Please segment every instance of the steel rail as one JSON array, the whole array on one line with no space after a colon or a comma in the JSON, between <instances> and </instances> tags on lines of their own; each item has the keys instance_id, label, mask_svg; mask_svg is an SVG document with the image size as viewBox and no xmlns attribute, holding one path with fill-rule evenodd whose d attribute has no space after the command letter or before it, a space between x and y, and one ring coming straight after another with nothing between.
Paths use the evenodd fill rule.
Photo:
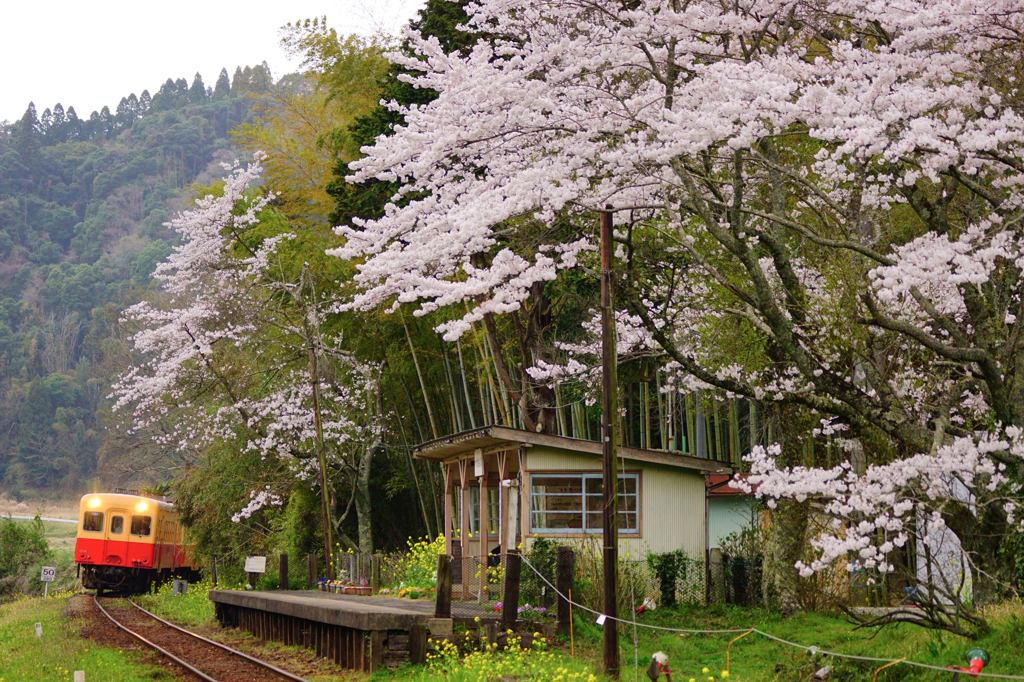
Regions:
<instances>
[{"instance_id":1,"label":"steel rail","mask_svg":"<svg viewBox=\"0 0 1024 682\"><path fill-rule=\"evenodd\" d=\"M277 674L293 682L309 682L303 678L275 666L267 662L223 644L204 637L163 619L150 612L137 604L133 600L128 599L129 603L139 610L165 625L194 638L231 653Z\"/></svg>"},{"instance_id":2,"label":"steel rail","mask_svg":"<svg viewBox=\"0 0 1024 682\"><path fill-rule=\"evenodd\" d=\"M165 656L206 682L218 682L218 681L199 670L185 661L126 627L120 623L103 608L99 603L98 598L94 595L94 602L103 614L116 626L131 636Z\"/></svg>"},{"instance_id":3,"label":"steel rail","mask_svg":"<svg viewBox=\"0 0 1024 682\"><path fill-rule=\"evenodd\" d=\"M279 675L293 682L309 682L303 678L295 675L274 665L228 646L197 634L163 619L150 612L137 604L129 598L128 602L137 609L159 622L190 637L223 650ZM181 665L207 682L218 682L164 649L140 636L117 622L93 597L97 605L104 614L121 629Z\"/></svg>"}]
</instances>

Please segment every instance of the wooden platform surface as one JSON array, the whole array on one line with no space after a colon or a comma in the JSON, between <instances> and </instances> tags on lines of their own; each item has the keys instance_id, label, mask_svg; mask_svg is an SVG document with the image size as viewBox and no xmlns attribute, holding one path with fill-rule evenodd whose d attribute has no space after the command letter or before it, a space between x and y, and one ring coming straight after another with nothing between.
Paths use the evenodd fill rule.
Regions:
<instances>
[{"instance_id":1,"label":"wooden platform surface","mask_svg":"<svg viewBox=\"0 0 1024 682\"><path fill-rule=\"evenodd\" d=\"M365 630L407 630L414 626L425 625L434 615L435 603L430 600L415 600L376 596L338 595L315 590L301 591L264 591L256 592L232 590L210 590L209 599L214 602L271 612L314 621ZM459 612L456 620L470 620L477 614L488 620L497 618L497 614L486 612L480 605L459 603L452 606Z\"/></svg>"}]
</instances>

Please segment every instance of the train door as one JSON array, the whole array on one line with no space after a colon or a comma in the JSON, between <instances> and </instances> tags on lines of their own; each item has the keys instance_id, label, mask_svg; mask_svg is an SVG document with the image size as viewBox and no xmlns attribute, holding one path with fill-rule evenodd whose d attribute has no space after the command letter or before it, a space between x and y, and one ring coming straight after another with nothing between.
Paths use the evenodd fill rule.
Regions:
<instances>
[{"instance_id":1,"label":"train door","mask_svg":"<svg viewBox=\"0 0 1024 682\"><path fill-rule=\"evenodd\" d=\"M163 539L165 521L163 519L158 517L157 532L155 542L155 553L153 565L155 569L159 570L164 567L166 552Z\"/></svg>"},{"instance_id":2,"label":"train door","mask_svg":"<svg viewBox=\"0 0 1024 682\"><path fill-rule=\"evenodd\" d=\"M104 535L104 551L105 563L113 565L126 565L128 548L128 520L131 516L127 509L108 509L108 520Z\"/></svg>"}]
</instances>

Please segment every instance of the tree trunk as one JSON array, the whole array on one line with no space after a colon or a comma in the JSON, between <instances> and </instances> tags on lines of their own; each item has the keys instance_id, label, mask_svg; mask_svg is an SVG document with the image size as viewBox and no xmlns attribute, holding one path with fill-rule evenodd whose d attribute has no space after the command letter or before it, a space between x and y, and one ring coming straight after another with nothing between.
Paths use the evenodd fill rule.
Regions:
<instances>
[{"instance_id":1,"label":"tree trunk","mask_svg":"<svg viewBox=\"0 0 1024 682\"><path fill-rule=\"evenodd\" d=\"M801 503L786 499L778 501L777 507L770 512L771 528L764 564L763 579L763 590L767 602L777 607L787 615L793 614L800 607L799 576L794 564L801 558L805 545L805 538L809 517L810 502L806 501Z\"/></svg>"}]
</instances>

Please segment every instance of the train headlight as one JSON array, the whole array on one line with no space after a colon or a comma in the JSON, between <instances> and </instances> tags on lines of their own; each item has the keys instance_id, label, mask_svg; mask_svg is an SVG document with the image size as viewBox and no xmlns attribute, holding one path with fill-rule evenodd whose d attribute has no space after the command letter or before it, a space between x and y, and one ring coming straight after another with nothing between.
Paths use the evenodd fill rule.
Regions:
<instances>
[{"instance_id":1,"label":"train headlight","mask_svg":"<svg viewBox=\"0 0 1024 682\"><path fill-rule=\"evenodd\" d=\"M95 508L101 505L101 499L97 497L94 497L89 501L88 506L91 508Z\"/></svg>"},{"instance_id":2,"label":"train headlight","mask_svg":"<svg viewBox=\"0 0 1024 682\"><path fill-rule=\"evenodd\" d=\"M148 506L146 502L140 502L135 508L137 512L143 512L147 510Z\"/></svg>"}]
</instances>

